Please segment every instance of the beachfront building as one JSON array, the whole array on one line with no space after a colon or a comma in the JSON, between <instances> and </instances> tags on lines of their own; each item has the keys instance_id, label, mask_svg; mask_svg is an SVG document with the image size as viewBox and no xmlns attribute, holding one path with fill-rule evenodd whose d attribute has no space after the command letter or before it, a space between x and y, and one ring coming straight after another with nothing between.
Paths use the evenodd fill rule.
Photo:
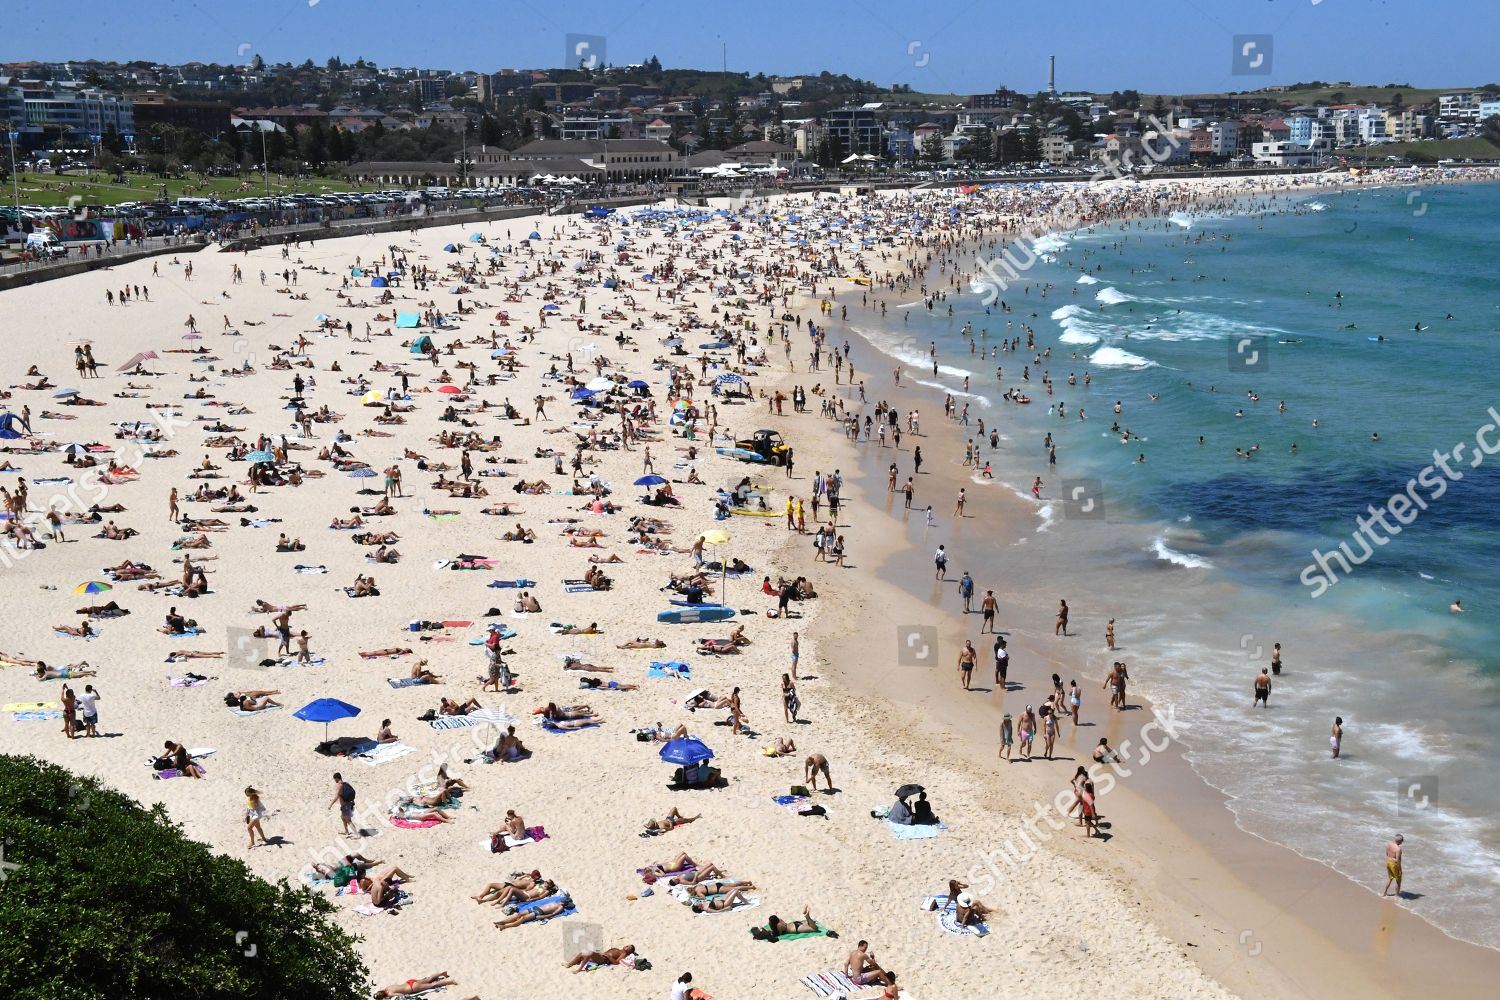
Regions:
<instances>
[{"instance_id":1,"label":"beachfront building","mask_svg":"<svg viewBox=\"0 0 1500 1000\"><path fill-rule=\"evenodd\" d=\"M1417 141L1434 135L1434 120L1432 115L1425 110L1414 108L1397 109L1393 108L1385 112L1387 134L1393 141L1400 142ZM1495 112L1500 114L1500 108Z\"/></svg>"},{"instance_id":2,"label":"beachfront building","mask_svg":"<svg viewBox=\"0 0 1500 1000\"><path fill-rule=\"evenodd\" d=\"M1439 119L1442 124L1446 125L1478 123L1479 117L1480 94L1474 91L1462 91L1442 94L1439 98Z\"/></svg>"},{"instance_id":3,"label":"beachfront building","mask_svg":"<svg viewBox=\"0 0 1500 1000\"><path fill-rule=\"evenodd\" d=\"M1327 149L1315 146L1310 148L1285 140L1256 142L1252 148L1252 153L1257 165L1280 167L1295 167L1314 166L1326 159Z\"/></svg>"},{"instance_id":4,"label":"beachfront building","mask_svg":"<svg viewBox=\"0 0 1500 1000\"><path fill-rule=\"evenodd\" d=\"M110 132L122 135L135 134L135 125L132 105L129 100L99 90L58 87L47 88L23 82L21 86L24 121L33 128L61 132L61 138L86 143Z\"/></svg>"},{"instance_id":5,"label":"beachfront building","mask_svg":"<svg viewBox=\"0 0 1500 1000\"><path fill-rule=\"evenodd\" d=\"M1040 142L1043 161L1050 165L1061 165L1073 162L1085 156L1087 151L1087 143L1083 140L1071 140L1065 134L1045 135Z\"/></svg>"},{"instance_id":6,"label":"beachfront building","mask_svg":"<svg viewBox=\"0 0 1500 1000\"><path fill-rule=\"evenodd\" d=\"M601 172L604 179L610 182L663 179L677 172L681 158L677 151L664 142L640 139L553 140L535 140L509 153L509 160L518 162L561 158L578 160Z\"/></svg>"},{"instance_id":7,"label":"beachfront building","mask_svg":"<svg viewBox=\"0 0 1500 1000\"><path fill-rule=\"evenodd\" d=\"M872 107L867 105L859 107L845 107L826 112L820 119L830 139L836 141L843 152L881 155L883 148L883 127Z\"/></svg>"},{"instance_id":8,"label":"beachfront building","mask_svg":"<svg viewBox=\"0 0 1500 1000\"><path fill-rule=\"evenodd\" d=\"M628 115L610 112L586 110L568 110L555 122L559 139L593 141L624 137L625 131L634 129L634 124Z\"/></svg>"},{"instance_id":9,"label":"beachfront building","mask_svg":"<svg viewBox=\"0 0 1500 1000\"><path fill-rule=\"evenodd\" d=\"M1209 126L1210 140L1210 152L1212 157L1220 159L1226 159L1234 157L1238 153L1239 133L1239 127L1237 122L1232 120L1214 122Z\"/></svg>"}]
</instances>

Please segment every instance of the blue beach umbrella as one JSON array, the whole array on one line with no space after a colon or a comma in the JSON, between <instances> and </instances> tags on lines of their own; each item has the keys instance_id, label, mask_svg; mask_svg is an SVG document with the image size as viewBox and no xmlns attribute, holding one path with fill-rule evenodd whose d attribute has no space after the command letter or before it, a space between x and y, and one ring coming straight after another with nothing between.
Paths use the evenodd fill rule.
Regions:
<instances>
[{"instance_id":1,"label":"blue beach umbrella","mask_svg":"<svg viewBox=\"0 0 1500 1000\"><path fill-rule=\"evenodd\" d=\"M660 750L660 759L667 763L679 766L690 766L712 759L716 754L698 738L689 736L671 740Z\"/></svg>"},{"instance_id":2,"label":"blue beach umbrella","mask_svg":"<svg viewBox=\"0 0 1500 1000\"><path fill-rule=\"evenodd\" d=\"M595 394L595 391L584 388L578 388L571 393L570 398L575 399L583 399L588 398Z\"/></svg>"},{"instance_id":3,"label":"blue beach umbrella","mask_svg":"<svg viewBox=\"0 0 1500 1000\"><path fill-rule=\"evenodd\" d=\"M357 716L362 712L360 708L334 698L320 698L294 712L295 717L304 721L323 722L325 726L325 744L328 737L328 724L334 721Z\"/></svg>"},{"instance_id":4,"label":"blue beach umbrella","mask_svg":"<svg viewBox=\"0 0 1500 1000\"><path fill-rule=\"evenodd\" d=\"M627 383L629 388L649 388L649 384L645 381L640 379L635 379Z\"/></svg>"},{"instance_id":5,"label":"blue beach umbrella","mask_svg":"<svg viewBox=\"0 0 1500 1000\"><path fill-rule=\"evenodd\" d=\"M641 486L651 486L664 484L668 481L662 476L653 474L649 474L639 478L634 481L634 485Z\"/></svg>"},{"instance_id":6,"label":"blue beach umbrella","mask_svg":"<svg viewBox=\"0 0 1500 1000\"><path fill-rule=\"evenodd\" d=\"M356 478L360 479L367 478L375 478L377 474L375 470L366 467L355 469L348 473L348 478Z\"/></svg>"}]
</instances>

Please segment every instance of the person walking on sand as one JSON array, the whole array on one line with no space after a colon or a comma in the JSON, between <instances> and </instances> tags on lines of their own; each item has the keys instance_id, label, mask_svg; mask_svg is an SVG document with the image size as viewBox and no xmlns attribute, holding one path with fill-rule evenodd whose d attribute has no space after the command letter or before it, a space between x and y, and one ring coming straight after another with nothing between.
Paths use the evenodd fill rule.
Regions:
<instances>
[{"instance_id":1,"label":"person walking on sand","mask_svg":"<svg viewBox=\"0 0 1500 1000\"><path fill-rule=\"evenodd\" d=\"M1056 618L1054 634L1066 637L1068 633L1067 629L1069 616L1069 609L1066 600L1060 600Z\"/></svg>"},{"instance_id":2,"label":"person walking on sand","mask_svg":"<svg viewBox=\"0 0 1500 1000\"><path fill-rule=\"evenodd\" d=\"M977 662L977 652L973 646L972 641L966 640L964 646L959 655L957 666L960 673L961 686L965 691L970 690L973 670Z\"/></svg>"},{"instance_id":3,"label":"person walking on sand","mask_svg":"<svg viewBox=\"0 0 1500 1000\"><path fill-rule=\"evenodd\" d=\"M974 588L974 583L969 573L966 570L962 575L959 584L959 594L962 599L964 608L964 614L968 616L972 611L971 605Z\"/></svg>"},{"instance_id":4,"label":"person walking on sand","mask_svg":"<svg viewBox=\"0 0 1500 1000\"><path fill-rule=\"evenodd\" d=\"M1108 651L1115 651L1115 618L1110 618L1107 623L1105 630L1105 639Z\"/></svg>"},{"instance_id":5,"label":"person walking on sand","mask_svg":"<svg viewBox=\"0 0 1500 1000\"><path fill-rule=\"evenodd\" d=\"M1389 891L1393 882L1396 889L1395 895L1399 898L1402 894L1403 870L1403 854L1404 836L1398 833L1386 846L1385 859L1388 878L1382 893L1383 897L1390 895Z\"/></svg>"},{"instance_id":6,"label":"person walking on sand","mask_svg":"<svg viewBox=\"0 0 1500 1000\"><path fill-rule=\"evenodd\" d=\"M1013 721L1010 713L1004 713L999 728L999 747L997 751L997 757L1003 757L1009 764L1012 755L1014 738Z\"/></svg>"},{"instance_id":7,"label":"person walking on sand","mask_svg":"<svg viewBox=\"0 0 1500 1000\"><path fill-rule=\"evenodd\" d=\"M940 543L934 555L935 569L935 579L943 582L946 578L947 555L944 545Z\"/></svg>"},{"instance_id":8,"label":"person walking on sand","mask_svg":"<svg viewBox=\"0 0 1500 1000\"><path fill-rule=\"evenodd\" d=\"M253 850L256 846L256 837L258 833L261 845L267 845L268 841L264 833L261 823L266 813L260 792L252 786L247 786L244 791L246 799L246 815L245 819L249 841L248 848Z\"/></svg>"},{"instance_id":9,"label":"person walking on sand","mask_svg":"<svg viewBox=\"0 0 1500 1000\"><path fill-rule=\"evenodd\" d=\"M957 494L954 516L961 519L964 515L964 509L966 501L966 488L961 488Z\"/></svg>"},{"instance_id":10,"label":"person walking on sand","mask_svg":"<svg viewBox=\"0 0 1500 1000\"><path fill-rule=\"evenodd\" d=\"M797 671L800 653L800 646L799 633L794 631L791 635L789 656L790 660L790 675L792 681L800 680Z\"/></svg>"},{"instance_id":11,"label":"person walking on sand","mask_svg":"<svg viewBox=\"0 0 1500 1000\"><path fill-rule=\"evenodd\" d=\"M980 632L981 635L986 633L995 634L995 621L998 603L992 590L987 590L981 603L982 621Z\"/></svg>"},{"instance_id":12,"label":"person walking on sand","mask_svg":"<svg viewBox=\"0 0 1500 1000\"><path fill-rule=\"evenodd\" d=\"M175 522L180 520L179 499L177 487L173 486L170 491L168 500L169 506L169 520Z\"/></svg>"},{"instance_id":13,"label":"person walking on sand","mask_svg":"<svg viewBox=\"0 0 1500 1000\"><path fill-rule=\"evenodd\" d=\"M344 835L359 834L359 829L353 823L356 799L356 789L342 778L341 772L334 772L333 777L335 785L335 793L327 808L331 808L335 803L339 805L342 824L342 831Z\"/></svg>"}]
</instances>

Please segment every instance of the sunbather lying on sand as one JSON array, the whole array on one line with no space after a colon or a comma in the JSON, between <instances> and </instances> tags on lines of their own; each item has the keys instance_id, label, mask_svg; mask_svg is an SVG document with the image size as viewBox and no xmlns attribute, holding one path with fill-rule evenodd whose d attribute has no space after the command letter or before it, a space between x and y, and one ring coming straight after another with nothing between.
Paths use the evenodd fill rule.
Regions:
<instances>
[{"instance_id":1,"label":"sunbather lying on sand","mask_svg":"<svg viewBox=\"0 0 1500 1000\"><path fill-rule=\"evenodd\" d=\"M571 898L564 897L562 900L524 911L514 913L493 924L499 929L510 929L529 922L545 920L562 913L572 906Z\"/></svg>"},{"instance_id":2,"label":"sunbather lying on sand","mask_svg":"<svg viewBox=\"0 0 1500 1000\"><path fill-rule=\"evenodd\" d=\"M838 937L837 933L819 925L815 919L811 917L809 908L804 906L803 919L786 922L773 914L765 927L752 927L750 933L754 939L773 942L784 936L821 932L832 938Z\"/></svg>"},{"instance_id":3,"label":"sunbather lying on sand","mask_svg":"<svg viewBox=\"0 0 1500 1000\"><path fill-rule=\"evenodd\" d=\"M619 948L612 948L602 951L581 952L564 964L564 968L573 968L575 974L583 971L590 966L614 966L633 963L626 963L626 959L631 958L635 953L635 946L628 944Z\"/></svg>"},{"instance_id":4,"label":"sunbather lying on sand","mask_svg":"<svg viewBox=\"0 0 1500 1000\"><path fill-rule=\"evenodd\" d=\"M227 706L249 712L260 711L275 707L281 707L281 703L274 700L271 696L280 694L280 690L231 692L225 695L225 702Z\"/></svg>"},{"instance_id":5,"label":"sunbather lying on sand","mask_svg":"<svg viewBox=\"0 0 1500 1000\"><path fill-rule=\"evenodd\" d=\"M487 903L500 906L513 903L533 902L550 897L557 892L556 884L551 880L544 880L536 883L532 888L520 888L509 883L489 883L479 895L471 898L480 904Z\"/></svg>"},{"instance_id":6,"label":"sunbather lying on sand","mask_svg":"<svg viewBox=\"0 0 1500 1000\"><path fill-rule=\"evenodd\" d=\"M737 904L750 901L743 886L735 886L723 895L717 895L704 901L691 904L691 908L694 913L721 912L730 910Z\"/></svg>"},{"instance_id":7,"label":"sunbather lying on sand","mask_svg":"<svg viewBox=\"0 0 1500 1000\"><path fill-rule=\"evenodd\" d=\"M701 815L690 817L683 816L675 805L668 814L660 820L654 819L648 820L645 825L645 830L649 833L660 833L669 831L700 819Z\"/></svg>"},{"instance_id":8,"label":"sunbather lying on sand","mask_svg":"<svg viewBox=\"0 0 1500 1000\"><path fill-rule=\"evenodd\" d=\"M375 1000L383 1000L387 998L412 995L449 986L456 985L456 980L450 979L446 971L418 979L409 980L404 983L389 985L379 988L374 994Z\"/></svg>"},{"instance_id":9,"label":"sunbather lying on sand","mask_svg":"<svg viewBox=\"0 0 1500 1000\"><path fill-rule=\"evenodd\" d=\"M649 638L636 638L625 643L617 645L617 649L661 649L666 647L666 643L662 640Z\"/></svg>"}]
</instances>

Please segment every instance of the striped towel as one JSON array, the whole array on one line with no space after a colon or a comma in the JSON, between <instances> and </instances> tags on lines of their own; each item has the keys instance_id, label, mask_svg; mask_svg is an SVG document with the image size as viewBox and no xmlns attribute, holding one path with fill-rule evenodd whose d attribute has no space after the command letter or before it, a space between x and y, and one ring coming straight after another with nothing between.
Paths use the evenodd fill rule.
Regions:
<instances>
[{"instance_id":1,"label":"striped towel","mask_svg":"<svg viewBox=\"0 0 1500 1000\"><path fill-rule=\"evenodd\" d=\"M404 678L388 678L388 683L391 688L398 689L416 686L421 686L424 682L420 677L406 677Z\"/></svg>"},{"instance_id":2,"label":"striped towel","mask_svg":"<svg viewBox=\"0 0 1500 1000\"><path fill-rule=\"evenodd\" d=\"M833 971L808 976L801 979L802 984L808 987L820 998L834 998L845 997L861 988L842 972Z\"/></svg>"}]
</instances>

